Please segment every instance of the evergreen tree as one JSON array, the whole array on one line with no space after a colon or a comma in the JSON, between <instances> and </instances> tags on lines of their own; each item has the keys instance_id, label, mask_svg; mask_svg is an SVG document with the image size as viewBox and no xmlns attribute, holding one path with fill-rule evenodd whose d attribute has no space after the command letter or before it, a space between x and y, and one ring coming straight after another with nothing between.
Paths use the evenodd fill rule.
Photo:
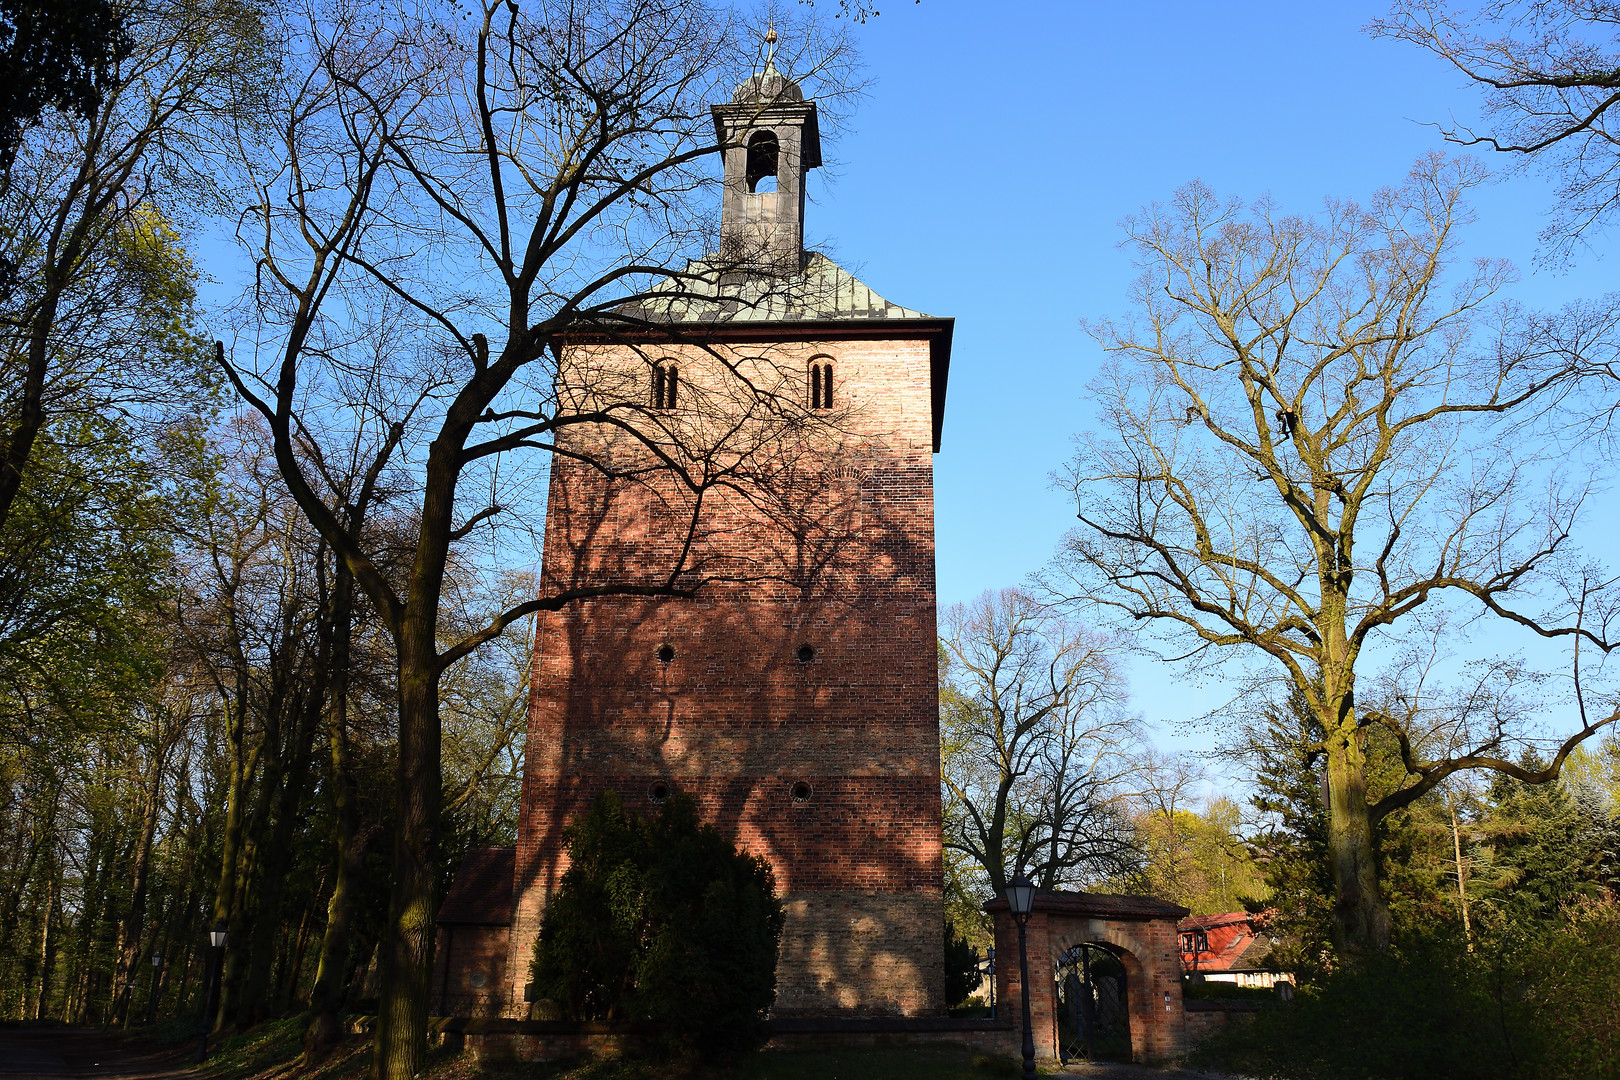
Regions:
<instances>
[{"instance_id":1,"label":"evergreen tree","mask_svg":"<svg viewBox=\"0 0 1620 1080\"><path fill-rule=\"evenodd\" d=\"M1614 821L1598 807L1572 796L1564 784L1526 785L1502 776L1493 783L1487 795L1488 812L1481 825L1489 865L1484 876L1484 900L1503 925L1520 927L1553 919L1565 908L1601 898L1614 879ZM1540 767L1536 758L1527 754L1525 764Z\"/></svg>"},{"instance_id":2,"label":"evergreen tree","mask_svg":"<svg viewBox=\"0 0 1620 1080\"><path fill-rule=\"evenodd\" d=\"M648 819L626 809L616 793L606 792L564 833L571 864L546 911L531 973L538 992L575 1020L639 1021L653 1024L673 1050L709 1057L762 1044L765 1017L774 1000L777 953L784 917L769 865L762 858L739 851L710 825L699 822L695 803L684 794L671 797L656 818Z\"/></svg>"}]
</instances>

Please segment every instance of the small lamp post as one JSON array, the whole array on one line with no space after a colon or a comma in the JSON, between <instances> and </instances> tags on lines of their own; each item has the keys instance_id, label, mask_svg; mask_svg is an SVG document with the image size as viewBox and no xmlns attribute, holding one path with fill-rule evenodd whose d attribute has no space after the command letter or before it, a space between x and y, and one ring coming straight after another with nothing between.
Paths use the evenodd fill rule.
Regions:
<instances>
[{"instance_id":1,"label":"small lamp post","mask_svg":"<svg viewBox=\"0 0 1620 1080\"><path fill-rule=\"evenodd\" d=\"M992 1019L996 1018L996 975L995 950L994 946L989 946L986 951L985 969L989 982L990 1014Z\"/></svg>"},{"instance_id":2,"label":"small lamp post","mask_svg":"<svg viewBox=\"0 0 1620 1080\"><path fill-rule=\"evenodd\" d=\"M1031 1014L1027 953L1026 928L1033 906L1036 889L1034 884L1020 872L1006 886L1005 895L1018 928L1020 982L1022 999L1023 1039L1023 1080L1037 1080Z\"/></svg>"},{"instance_id":3,"label":"small lamp post","mask_svg":"<svg viewBox=\"0 0 1620 1080\"><path fill-rule=\"evenodd\" d=\"M146 1021L148 1027L155 1022L155 1006L159 990L163 960L162 954L154 950L150 960L152 969Z\"/></svg>"},{"instance_id":4,"label":"small lamp post","mask_svg":"<svg viewBox=\"0 0 1620 1080\"><path fill-rule=\"evenodd\" d=\"M221 918L208 935L211 948L211 964L209 972L205 1006L202 1020L199 1044L194 1059L197 1063L206 1059L208 1035L218 1001L220 970L228 933L225 921Z\"/></svg>"}]
</instances>

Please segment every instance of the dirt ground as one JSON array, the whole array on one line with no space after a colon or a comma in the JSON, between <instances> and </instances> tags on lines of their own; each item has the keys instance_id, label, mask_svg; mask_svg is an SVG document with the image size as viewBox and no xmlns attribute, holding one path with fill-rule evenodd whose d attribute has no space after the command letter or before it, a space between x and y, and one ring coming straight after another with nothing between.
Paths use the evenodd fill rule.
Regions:
<instances>
[{"instance_id":1,"label":"dirt ground","mask_svg":"<svg viewBox=\"0 0 1620 1080\"><path fill-rule=\"evenodd\" d=\"M42 1078L77 1080L178 1080L192 1075L187 1067L190 1063L183 1051L145 1047L92 1031L57 1028L0 1029L0 1079L15 1080Z\"/></svg>"}]
</instances>

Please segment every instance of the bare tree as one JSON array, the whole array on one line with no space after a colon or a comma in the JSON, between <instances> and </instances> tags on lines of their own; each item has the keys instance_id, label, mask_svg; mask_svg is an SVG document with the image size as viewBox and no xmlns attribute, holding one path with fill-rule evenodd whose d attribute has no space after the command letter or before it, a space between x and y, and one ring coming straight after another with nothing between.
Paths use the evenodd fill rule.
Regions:
<instances>
[{"instance_id":1,"label":"bare tree","mask_svg":"<svg viewBox=\"0 0 1620 1080\"><path fill-rule=\"evenodd\" d=\"M1124 711L1125 688L1114 649L1106 638L1069 624L1020 590L1008 589L947 610L942 645L946 684L941 697L942 779L947 846L975 862L992 894L999 895L1014 872L1026 872L1045 890L1123 872L1134 856L1121 800L1121 782L1131 770L1130 754L1139 738L1135 723Z\"/></svg>"},{"instance_id":2,"label":"bare tree","mask_svg":"<svg viewBox=\"0 0 1620 1080\"><path fill-rule=\"evenodd\" d=\"M1620 204L1620 130L1610 123L1620 115L1612 110L1620 98L1620 6L1605 0L1514 0L1486 3L1470 11L1457 11L1437 0L1397 0L1388 17L1371 22L1369 30L1376 35L1409 41L1445 60L1484 91L1486 130L1455 124L1440 128L1448 141L1490 149L1541 163L1560 180L1559 204L1543 238L1566 254L1592 227L1607 224Z\"/></svg>"},{"instance_id":3,"label":"bare tree","mask_svg":"<svg viewBox=\"0 0 1620 1080\"><path fill-rule=\"evenodd\" d=\"M800 52L776 51L762 72L759 39L733 15L695 0L478 3L469 14L426 6L387 10L336 0L297 7L280 27L284 96L269 107L277 138L268 148L244 139L239 163L256 196L238 231L258 270L228 374L240 395L271 422L280 470L294 498L377 610L395 648L399 697L398 822L376 1062L384 1080L415 1076L424 1058L441 779L440 681L456 663L531 613L602 595L690 596L708 580L756 572L704 545L704 505L722 491L765 502L794 489L795 449L823 422L806 415L803 365L682 340L658 312L755 268L758 253L738 252L685 264L713 241L714 159L727 147L709 108L752 75L737 103L765 110L801 86L823 101L846 90L847 45L799 27ZM506 608L477 629L447 624L441 612L452 565L502 555L540 524L548 454L584 463L607 484L649 486L666 502L667 544L629 568L589 564L589 576ZM387 573L382 556L311 466L354 444L365 448L367 474L395 468L414 488L413 543L400 573ZM655 364L673 348L681 352L680 397L649 394ZM591 342L642 347L634 362L596 363ZM362 345L380 325L393 329L400 344L382 358Z\"/></svg>"},{"instance_id":4,"label":"bare tree","mask_svg":"<svg viewBox=\"0 0 1620 1080\"><path fill-rule=\"evenodd\" d=\"M1480 260L1449 275L1478 165L1436 156L1421 160L1401 187L1378 193L1368 207L1334 201L1314 220L1285 216L1266 200L1246 208L1195 183L1126 223L1142 272L1134 291L1136 317L1089 327L1111 359L1094 386L1101 414L1066 478L1077 499L1080 527L1067 538L1049 584L1064 596L1160 642L1171 658L1201 662L1240 657L1256 677L1278 677L1302 696L1327 734L1312 751L1325 756L1338 942L1348 953L1385 948L1390 924L1375 876L1372 823L1463 769L1492 768L1533 784L1550 781L1574 746L1617 718L1615 711L1579 712L1578 729L1558 745L1546 770L1527 770L1515 762L1509 744L1526 730L1517 716L1460 715L1451 739L1432 738L1393 693L1358 694L1364 670L1458 605L1550 640L1610 650L1608 598L1569 551L1586 486L1564 486L1549 462L1559 451L1528 427L1530 411L1557 387L1569 364L1549 326L1489 302L1511 275L1503 264ZM1386 729L1398 746L1407 783L1373 800L1366 776L1368 724Z\"/></svg>"}]
</instances>

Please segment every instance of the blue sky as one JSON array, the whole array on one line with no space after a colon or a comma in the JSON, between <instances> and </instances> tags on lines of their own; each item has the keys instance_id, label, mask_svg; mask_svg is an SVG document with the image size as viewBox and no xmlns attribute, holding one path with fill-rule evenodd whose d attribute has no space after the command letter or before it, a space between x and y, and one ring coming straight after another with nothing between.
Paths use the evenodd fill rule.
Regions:
<instances>
[{"instance_id":1,"label":"blue sky","mask_svg":"<svg viewBox=\"0 0 1620 1080\"><path fill-rule=\"evenodd\" d=\"M941 606L1023 579L1047 560L1072 520L1071 505L1047 483L1089 415L1084 389L1101 355L1079 328L1081 318L1122 313L1132 270L1119 244L1119 219L1194 177L1245 199L1269 193L1290 211L1311 212L1329 195L1359 199L1402 178L1418 156L1443 144L1429 123L1476 115L1478 95L1433 58L1403 43L1372 39L1361 28L1386 8L1378 4L1225 3L1087 4L901 0L858 31L875 87L832 152L837 166L813 182L807 230L891 301L957 320L943 448L935 460L939 583ZM1536 270L1533 259L1552 187L1537 174L1509 174L1498 159L1503 178L1476 198L1480 221L1469 232L1465 254L1507 257L1524 273L1515 296L1547 307L1616 289L1616 262L1589 253L1567 271ZM1132 682L1136 706L1151 721L1173 721L1201 715L1226 700L1219 686L1195 686L1138 662ZM1207 741L1165 725L1160 741L1198 749Z\"/></svg>"},{"instance_id":2,"label":"blue sky","mask_svg":"<svg viewBox=\"0 0 1620 1080\"><path fill-rule=\"evenodd\" d=\"M1023 580L1048 560L1072 520L1072 507L1048 480L1090 417L1085 391L1100 354L1080 330L1080 319L1123 313L1132 269L1119 245L1119 219L1197 177L1223 193L1252 198L1269 193L1287 210L1309 213L1328 196L1364 199L1377 188L1399 182L1417 157L1444 144L1430 124L1475 116L1479 95L1432 57L1402 43L1372 39L1361 28L1386 9L1379 3L985 3L981 0L900 0L854 31L874 83L843 138L824 147L830 166L812 173L807 235L895 303L957 320L943 450L935 459L939 586L941 606ZM1535 268L1536 239L1552 200L1551 186L1536 173L1512 173L1497 159L1501 180L1475 197L1480 220L1469 232L1465 253L1509 258L1524 272L1514 295L1530 305L1548 307L1620 288L1609 239L1566 271ZM1133 665L1134 701L1168 748L1208 748L1208 738L1174 726L1226 701L1221 685L1199 685L1143 661ZM244 281L245 267L218 235L199 236L211 300L222 300Z\"/></svg>"}]
</instances>

